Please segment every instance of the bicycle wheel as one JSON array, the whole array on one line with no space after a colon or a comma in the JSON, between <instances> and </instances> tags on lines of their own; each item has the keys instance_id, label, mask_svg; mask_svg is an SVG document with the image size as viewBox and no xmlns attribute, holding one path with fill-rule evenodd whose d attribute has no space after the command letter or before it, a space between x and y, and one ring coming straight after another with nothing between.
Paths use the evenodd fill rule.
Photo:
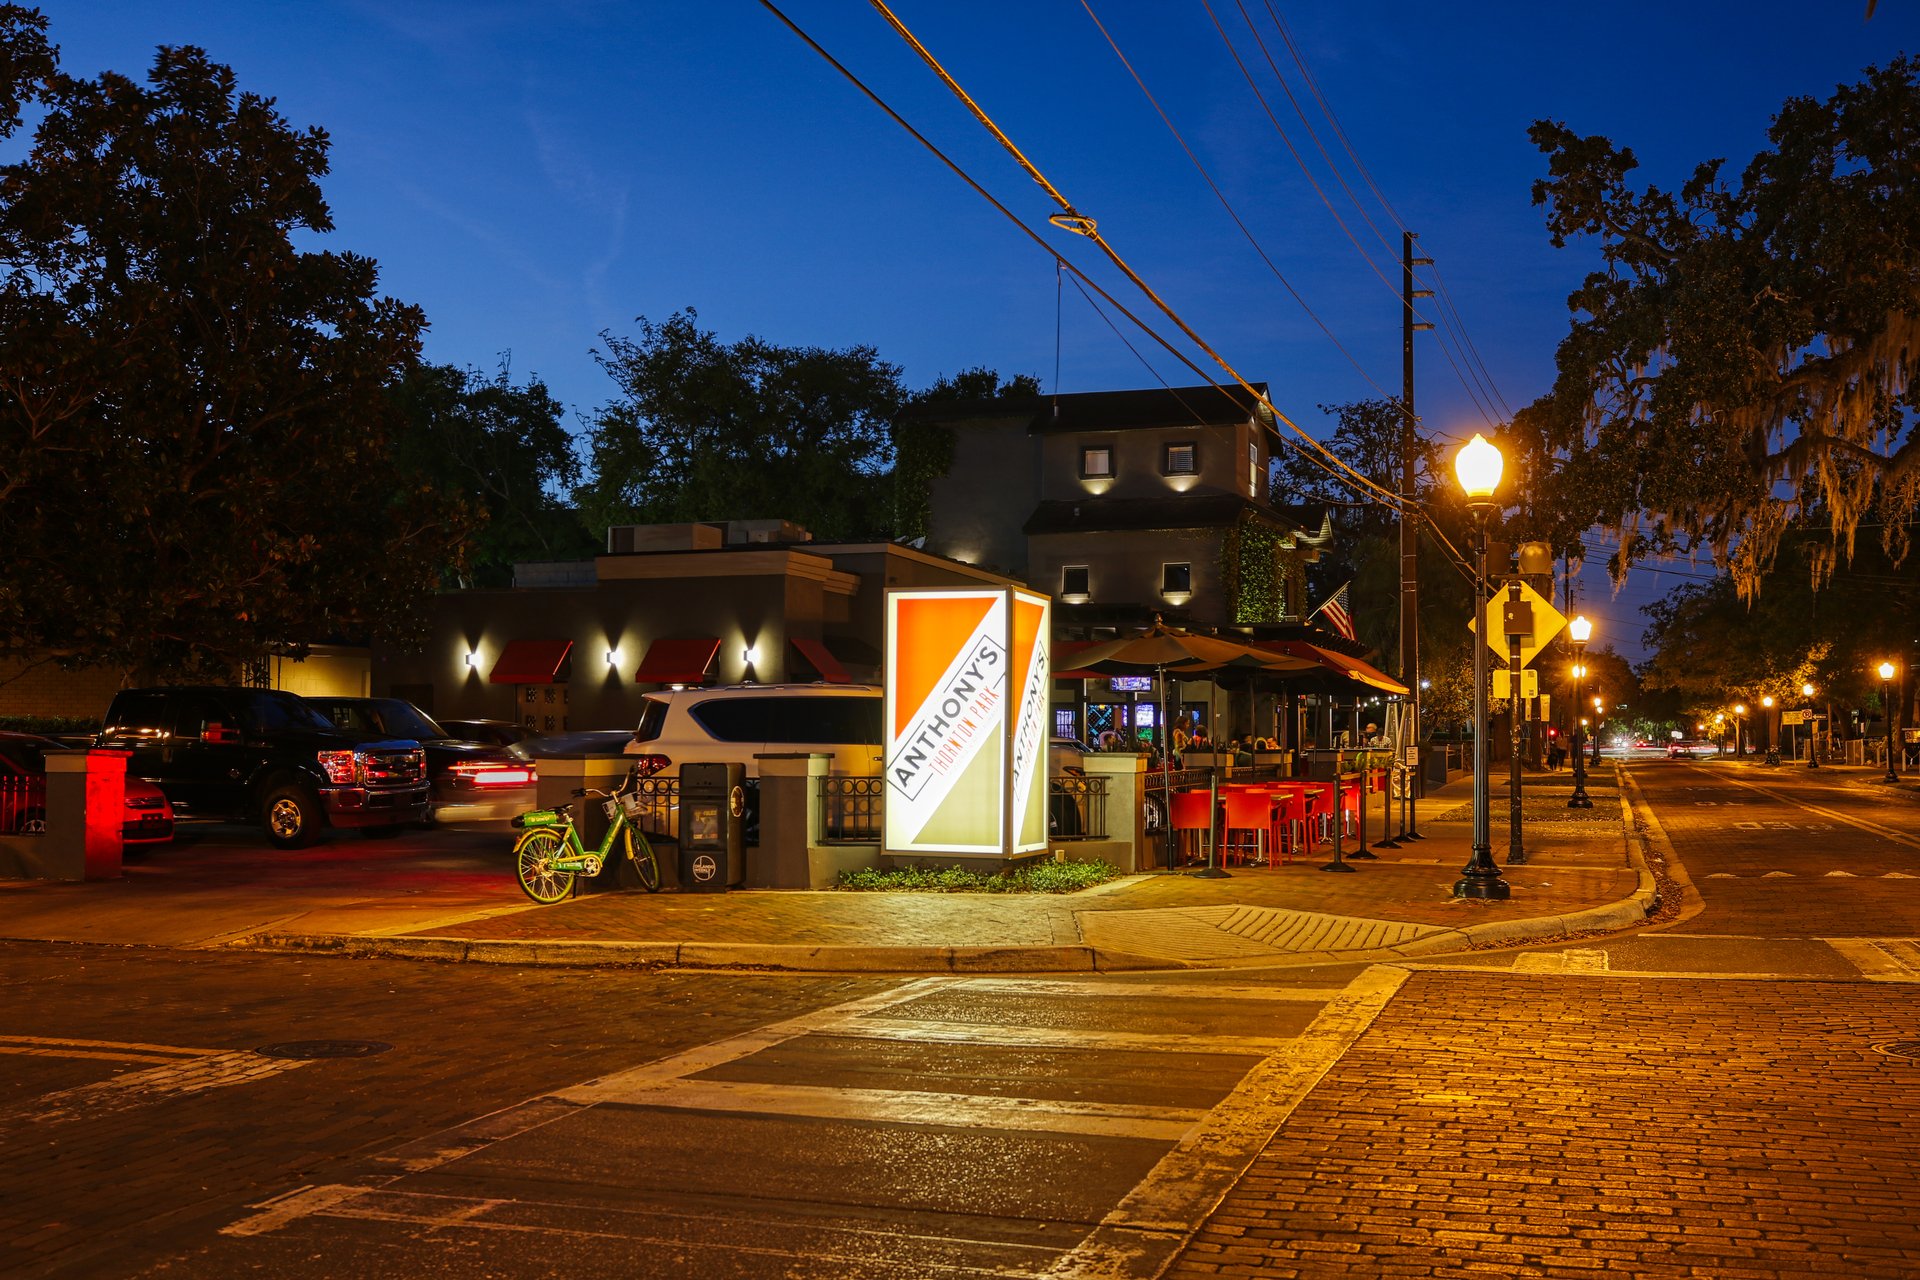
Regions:
<instances>
[{"instance_id":1,"label":"bicycle wheel","mask_svg":"<svg viewBox=\"0 0 1920 1280\"><path fill-rule=\"evenodd\" d=\"M626 833L629 856L643 888L650 893L658 892L661 882L660 870L657 859L650 844L643 835L630 828Z\"/></svg>"},{"instance_id":2,"label":"bicycle wheel","mask_svg":"<svg viewBox=\"0 0 1920 1280\"><path fill-rule=\"evenodd\" d=\"M553 863L563 852L565 844L557 834L549 830L536 830L522 837L515 849L518 881L524 892L534 901L543 904L552 904L565 898L573 891L574 873L554 869Z\"/></svg>"}]
</instances>

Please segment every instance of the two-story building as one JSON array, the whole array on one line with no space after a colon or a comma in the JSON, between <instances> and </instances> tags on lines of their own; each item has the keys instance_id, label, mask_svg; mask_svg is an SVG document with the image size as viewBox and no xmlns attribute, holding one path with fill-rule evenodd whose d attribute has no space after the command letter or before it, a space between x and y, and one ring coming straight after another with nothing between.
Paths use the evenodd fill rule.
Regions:
<instances>
[{"instance_id":1,"label":"two-story building","mask_svg":"<svg viewBox=\"0 0 1920 1280\"><path fill-rule=\"evenodd\" d=\"M941 407L931 419L952 433L952 465L932 486L927 550L1008 573L1056 597L1056 642L1090 641L1163 621L1204 630L1298 626L1305 605L1305 567L1332 533L1326 512L1274 507L1268 499L1270 462L1282 442L1266 402L1242 388L1203 386L1078 394ZM1074 681L1078 691L1057 690L1056 729L1089 736L1108 727L1128 738L1152 730L1153 691L1134 681ZM1170 690L1170 701L1191 716L1199 713L1199 689Z\"/></svg>"}]
</instances>

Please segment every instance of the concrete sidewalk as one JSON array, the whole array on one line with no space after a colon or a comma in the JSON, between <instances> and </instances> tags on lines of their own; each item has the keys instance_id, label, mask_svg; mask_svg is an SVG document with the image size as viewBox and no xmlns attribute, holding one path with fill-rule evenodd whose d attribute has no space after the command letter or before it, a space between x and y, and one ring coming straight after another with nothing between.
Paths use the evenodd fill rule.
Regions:
<instances>
[{"instance_id":1,"label":"concrete sidewalk","mask_svg":"<svg viewBox=\"0 0 1920 1280\"><path fill-rule=\"evenodd\" d=\"M259 849L238 833L231 844L153 854L122 881L91 885L10 885L0 888L0 937L181 947L232 946L513 964L731 966L841 972L1048 972L1360 962L1431 955L1488 943L1546 941L1576 932L1631 927L1656 905L1655 883L1640 854L1610 767L1589 782L1594 808L1568 811L1569 774L1532 775L1524 819L1529 861L1506 871L1513 898L1501 903L1467 902L1450 895L1471 843L1470 785L1461 779L1424 799L1417 826L1427 838L1355 863L1353 873L1324 872L1331 848L1277 867L1235 867L1225 880L1162 874L1131 876L1073 896L833 892L601 893L542 908L526 901L513 881L507 833L426 833L406 846L337 839L294 855ZM1508 854L1504 779L1494 794L1492 842L1497 862ZM1369 813L1377 839L1378 804Z\"/></svg>"}]
</instances>

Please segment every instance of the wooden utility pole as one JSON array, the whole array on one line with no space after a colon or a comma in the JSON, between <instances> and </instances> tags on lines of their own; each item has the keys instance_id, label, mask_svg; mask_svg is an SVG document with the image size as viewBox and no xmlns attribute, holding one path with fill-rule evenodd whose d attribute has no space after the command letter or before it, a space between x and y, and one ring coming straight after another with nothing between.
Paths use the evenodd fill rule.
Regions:
<instances>
[{"instance_id":1,"label":"wooden utility pole","mask_svg":"<svg viewBox=\"0 0 1920 1280\"><path fill-rule=\"evenodd\" d=\"M1434 326L1416 320L1414 303L1417 298L1433 296L1430 290L1416 289L1413 272L1415 265L1431 265L1433 259L1414 256L1415 232L1403 231L1403 385L1399 533L1400 559L1400 593L1398 659L1400 679L1409 689L1408 742L1418 744L1421 739L1421 700L1418 636L1418 598L1417 575L1418 517L1415 513L1416 423L1414 392L1414 332ZM1417 767L1409 794L1416 797L1423 789L1424 766ZM1412 829L1417 836L1417 823Z\"/></svg>"}]
</instances>

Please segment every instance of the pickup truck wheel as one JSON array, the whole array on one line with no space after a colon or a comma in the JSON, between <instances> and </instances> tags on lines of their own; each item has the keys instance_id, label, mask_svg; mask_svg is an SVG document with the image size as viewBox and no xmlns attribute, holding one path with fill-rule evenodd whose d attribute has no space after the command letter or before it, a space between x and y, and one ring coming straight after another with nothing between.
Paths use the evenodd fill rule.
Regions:
<instances>
[{"instance_id":1,"label":"pickup truck wheel","mask_svg":"<svg viewBox=\"0 0 1920 1280\"><path fill-rule=\"evenodd\" d=\"M269 840L276 848L297 849L310 843L321 820L317 797L297 784L283 784L268 791L263 800L263 823Z\"/></svg>"}]
</instances>

